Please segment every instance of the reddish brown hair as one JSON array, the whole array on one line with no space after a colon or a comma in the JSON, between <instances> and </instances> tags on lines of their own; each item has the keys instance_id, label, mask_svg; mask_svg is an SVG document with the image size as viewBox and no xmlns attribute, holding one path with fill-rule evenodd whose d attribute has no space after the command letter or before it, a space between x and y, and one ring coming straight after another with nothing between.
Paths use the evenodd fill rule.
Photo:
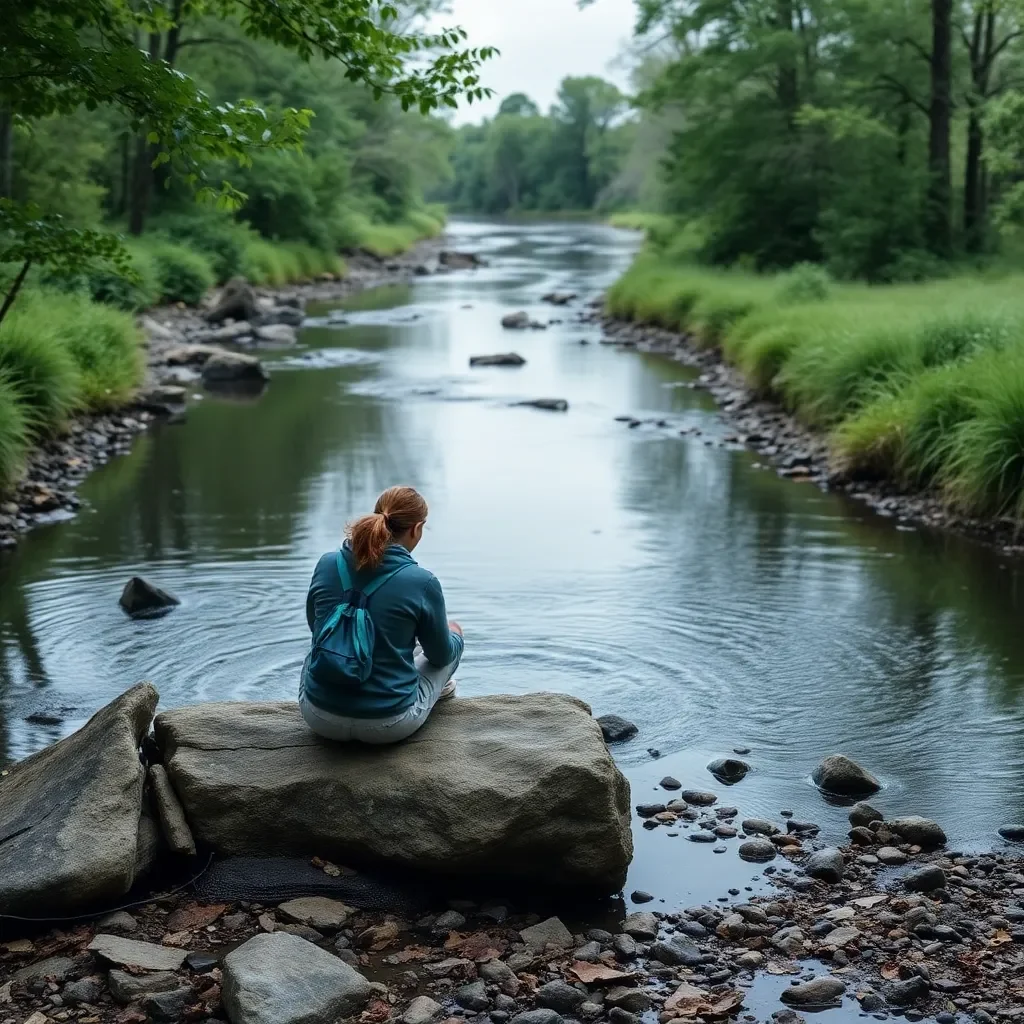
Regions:
<instances>
[{"instance_id":1,"label":"reddish brown hair","mask_svg":"<svg viewBox=\"0 0 1024 1024\"><path fill-rule=\"evenodd\" d=\"M355 556L357 570L376 568L380 563L388 546L418 523L426 521L428 511L427 503L417 491L410 487L396 486L385 490L377 500L373 514L362 517L346 526L346 533Z\"/></svg>"}]
</instances>

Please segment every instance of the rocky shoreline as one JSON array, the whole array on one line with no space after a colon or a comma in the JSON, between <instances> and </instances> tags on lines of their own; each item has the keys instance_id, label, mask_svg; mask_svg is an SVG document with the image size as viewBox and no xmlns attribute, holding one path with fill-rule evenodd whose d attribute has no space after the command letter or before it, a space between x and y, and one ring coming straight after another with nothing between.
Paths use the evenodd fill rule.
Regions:
<instances>
[{"instance_id":1,"label":"rocky shoreline","mask_svg":"<svg viewBox=\"0 0 1024 1024\"><path fill-rule=\"evenodd\" d=\"M23 476L11 492L0 496L0 552L16 547L20 537L30 530L74 517L82 504L76 490L92 471L129 452L136 436L162 423L180 422L185 417L189 387L204 386L214 389L239 383L248 372L250 385L261 379L252 351L261 347L280 347L293 342L307 302L337 302L365 289L410 281L416 277L458 268L459 254L444 251L442 239L430 239L392 260L381 260L363 252L348 258L346 276L279 288L254 288L261 321L258 327L230 320L214 326L204 317L216 295L205 308L165 307L152 310L138 319L145 341L146 376L143 386L131 404L110 413L77 417L62 436L46 440L31 454ZM212 353L225 362L220 381L209 371L204 382L203 365Z\"/></svg>"},{"instance_id":2,"label":"rocky shoreline","mask_svg":"<svg viewBox=\"0 0 1024 1024\"><path fill-rule=\"evenodd\" d=\"M661 328L608 317L598 308L581 315L581 322L600 324L607 344L667 357L701 371L694 386L704 389L716 400L724 420L734 432L725 440L747 446L770 462L781 476L814 484L824 490L840 492L865 505L881 516L935 530L956 532L994 547L1007 555L1024 555L1024 543L1018 524L1010 518L992 519L964 517L948 509L936 492L909 491L888 480L849 478L831 461L827 438L806 428L780 406L753 391L738 370L726 362L719 350L696 347L692 338Z\"/></svg>"}]
</instances>

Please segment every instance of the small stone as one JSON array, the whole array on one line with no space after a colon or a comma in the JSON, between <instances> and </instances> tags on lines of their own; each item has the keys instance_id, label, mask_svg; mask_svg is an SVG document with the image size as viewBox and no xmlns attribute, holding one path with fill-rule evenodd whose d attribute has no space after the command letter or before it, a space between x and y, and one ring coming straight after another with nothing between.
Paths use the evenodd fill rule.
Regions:
<instances>
[{"instance_id":1,"label":"small stone","mask_svg":"<svg viewBox=\"0 0 1024 1024\"><path fill-rule=\"evenodd\" d=\"M217 965L220 961L220 956L214 953L206 952L193 952L188 955L186 962L190 969L198 973L203 973L208 971Z\"/></svg>"},{"instance_id":2,"label":"small stone","mask_svg":"<svg viewBox=\"0 0 1024 1024\"><path fill-rule=\"evenodd\" d=\"M808 822L802 822L791 819L786 821L787 833L805 837L817 835L820 831L820 826L814 823Z\"/></svg>"},{"instance_id":3,"label":"small stone","mask_svg":"<svg viewBox=\"0 0 1024 1024\"><path fill-rule=\"evenodd\" d=\"M653 803L649 804L640 804L635 807L638 816L645 819L652 818L657 815L663 813L667 810L666 805L662 803Z\"/></svg>"},{"instance_id":4,"label":"small stone","mask_svg":"<svg viewBox=\"0 0 1024 1024\"><path fill-rule=\"evenodd\" d=\"M181 603L178 598L140 577L132 577L126 584L122 592L119 603L123 610L132 618L150 618L164 614Z\"/></svg>"},{"instance_id":5,"label":"small stone","mask_svg":"<svg viewBox=\"0 0 1024 1024\"><path fill-rule=\"evenodd\" d=\"M824 759L815 770L812 776L814 783L823 791L841 796L869 796L881 790L881 783L872 775L851 759L843 755L834 755Z\"/></svg>"},{"instance_id":6,"label":"small stone","mask_svg":"<svg viewBox=\"0 0 1024 1024\"><path fill-rule=\"evenodd\" d=\"M598 960L602 953L602 945L594 940L575 950L573 955L576 960L587 962L594 962Z\"/></svg>"},{"instance_id":7,"label":"small stone","mask_svg":"<svg viewBox=\"0 0 1024 1024\"><path fill-rule=\"evenodd\" d=\"M618 715L611 714L598 717L597 722L600 727L606 743L617 743L626 741L637 735L638 727L633 723Z\"/></svg>"},{"instance_id":8,"label":"small stone","mask_svg":"<svg viewBox=\"0 0 1024 1024\"><path fill-rule=\"evenodd\" d=\"M75 961L69 958L57 956L48 958L26 967L21 968L13 973L10 980L17 984L28 984L37 980L51 978L57 982L63 982L75 969Z\"/></svg>"},{"instance_id":9,"label":"small stone","mask_svg":"<svg viewBox=\"0 0 1024 1024\"><path fill-rule=\"evenodd\" d=\"M513 998L518 995L520 988L520 982L514 971L504 962L500 960L494 960L479 966L479 974L486 982L496 985L502 994Z\"/></svg>"},{"instance_id":10,"label":"small stone","mask_svg":"<svg viewBox=\"0 0 1024 1024\"><path fill-rule=\"evenodd\" d=\"M827 1006L836 1004L840 1001L845 991L845 986L843 982L835 978L827 977L819 977L814 980L791 986L782 992L780 998L783 1002L791 1005L808 1006Z\"/></svg>"},{"instance_id":11,"label":"small stone","mask_svg":"<svg viewBox=\"0 0 1024 1024\"><path fill-rule=\"evenodd\" d=\"M342 928L354 912L353 908L340 901L324 897L314 896L295 899L280 904L279 909L287 917L298 923L318 929L327 929L336 930Z\"/></svg>"},{"instance_id":12,"label":"small stone","mask_svg":"<svg viewBox=\"0 0 1024 1024\"><path fill-rule=\"evenodd\" d=\"M186 985L169 991L149 994L143 999L143 1007L151 1020L161 1022L173 1022L179 1020L193 997L193 990Z\"/></svg>"},{"instance_id":13,"label":"small stone","mask_svg":"<svg viewBox=\"0 0 1024 1024\"><path fill-rule=\"evenodd\" d=\"M625 933L614 936L612 944L613 950L617 959L626 962L633 960L637 955L637 944L632 936Z\"/></svg>"},{"instance_id":14,"label":"small stone","mask_svg":"<svg viewBox=\"0 0 1024 1024\"><path fill-rule=\"evenodd\" d=\"M853 827L867 827L876 822L883 821L883 814L866 802L858 802L851 809L848 816L850 823Z\"/></svg>"},{"instance_id":15,"label":"small stone","mask_svg":"<svg viewBox=\"0 0 1024 1024\"><path fill-rule=\"evenodd\" d=\"M650 1008L650 998L647 993L639 989L622 986L618 986L611 989L605 996L605 1005L623 1010L629 1013L642 1013Z\"/></svg>"},{"instance_id":16,"label":"small stone","mask_svg":"<svg viewBox=\"0 0 1024 1024\"><path fill-rule=\"evenodd\" d=\"M692 790L685 790L679 795L687 804L691 804L697 806L713 806L717 801L717 796L711 792Z\"/></svg>"},{"instance_id":17,"label":"small stone","mask_svg":"<svg viewBox=\"0 0 1024 1024\"><path fill-rule=\"evenodd\" d=\"M66 1004L73 1006L85 1004L95 1004L101 996L103 987L100 979L96 977L87 977L77 981L68 982L62 990L62 998Z\"/></svg>"},{"instance_id":18,"label":"small stone","mask_svg":"<svg viewBox=\"0 0 1024 1024\"><path fill-rule=\"evenodd\" d=\"M124 911L115 911L100 920L97 924L97 928L110 932L117 932L126 934L134 932L138 929L138 923L132 915Z\"/></svg>"},{"instance_id":19,"label":"small stone","mask_svg":"<svg viewBox=\"0 0 1024 1024\"><path fill-rule=\"evenodd\" d=\"M466 920L464 915L455 910L448 910L438 916L430 930L436 935L447 935L449 932L458 930L465 926Z\"/></svg>"},{"instance_id":20,"label":"small stone","mask_svg":"<svg viewBox=\"0 0 1024 1024\"><path fill-rule=\"evenodd\" d=\"M781 831L777 826L767 820L759 819L744 819L741 824L742 830L749 835L765 836L769 837L777 834Z\"/></svg>"},{"instance_id":21,"label":"small stone","mask_svg":"<svg viewBox=\"0 0 1024 1024\"><path fill-rule=\"evenodd\" d=\"M867 847L873 845L876 841L876 836L871 830L865 827L855 827L849 831L849 838L852 845Z\"/></svg>"},{"instance_id":22,"label":"small stone","mask_svg":"<svg viewBox=\"0 0 1024 1024\"><path fill-rule=\"evenodd\" d=\"M739 955L734 962L736 966L743 970L755 971L761 967L764 962L764 958L763 954L755 950L751 950Z\"/></svg>"},{"instance_id":23,"label":"small stone","mask_svg":"<svg viewBox=\"0 0 1024 1024\"><path fill-rule=\"evenodd\" d=\"M736 758L721 758L713 761L707 765L707 770L719 781L726 785L732 785L742 781L750 770L750 765L743 761Z\"/></svg>"},{"instance_id":24,"label":"small stone","mask_svg":"<svg viewBox=\"0 0 1024 1024\"><path fill-rule=\"evenodd\" d=\"M651 894L642 890L635 890L631 895L631 899L634 904L644 904L653 901L655 897Z\"/></svg>"},{"instance_id":25,"label":"small stone","mask_svg":"<svg viewBox=\"0 0 1024 1024\"><path fill-rule=\"evenodd\" d=\"M776 856L776 847L769 841L762 838L754 838L746 841L740 845L738 852L741 859L748 862L761 863L773 860Z\"/></svg>"},{"instance_id":26,"label":"small stone","mask_svg":"<svg viewBox=\"0 0 1024 1024\"><path fill-rule=\"evenodd\" d=\"M549 1008L541 1008L518 1014L512 1018L510 1024L562 1024L562 1017L555 1011Z\"/></svg>"},{"instance_id":27,"label":"small stone","mask_svg":"<svg viewBox=\"0 0 1024 1024\"><path fill-rule=\"evenodd\" d=\"M879 994L872 992L867 992L858 998L862 1011L869 1013L879 1012L885 1008L885 1001Z\"/></svg>"},{"instance_id":28,"label":"small stone","mask_svg":"<svg viewBox=\"0 0 1024 1024\"><path fill-rule=\"evenodd\" d=\"M703 954L694 944L682 936L677 935L667 940L655 942L650 947L650 957L668 966L696 966L702 962Z\"/></svg>"},{"instance_id":29,"label":"small stone","mask_svg":"<svg viewBox=\"0 0 1024 1024\"><path fill-rule=\"evenodd\" d=\"M569 949L573 944L572 935L558 917L552 917L531 927L521 930L519 934L525 944L532 949L542 951L550 946L561 949Z\"/></svg>"},{"instance_id":30,"label":"small stone","mask_svg":"<svg viewBox=\"0 0 1024 1024\"><path fill-rule=\"evenodd\" d=\"M893 847L883 847L878 850L876 855L879 862L887 866L899 866L905 864L908 859L907 855L897 848Z\"/></svg>"},{"instance_id":31,"label":"small stone","mask_svg":"<svg viewBox=\"0 0 1024 1024\"><path fill-rule=\"evenodd\" d=\"M667 790L680 790L682 785L678 780L671 776L665 776L658 785Z\"/></svg>"},{"instance_id":32,"label":"small stone","mask_svg":"<svg viewBox=\"0 0 1024 1024\"><path fill-rule=\"evenodd\" d=\"M87 948L105 961L122 967L135 968L142 970L169 971L177 970L182 965L189 951L105 934L97 934Z\"/></svg>"},{"instance_id":33,"label":"small stone","mask_svg":"<svg viewBox=\"0 0 1024 1024\"><path fill-rule=\"evenodd\" d=\"M892 833L900 837L904 842L927 849L934 849L945 845L947 837L943 829L934 821L918 816L911 816L893 820L885 823Z\"/></svg>"},{"instance_id":34,"label":"small stone","mask_svg":"<svg viewBox=\"0 0 1024 1024\"><path fill-rule=\"evenodd\" d=\"M906 1007L924 998L928 992L928 985L922 977L916 975L906 980L889 982L882 985L882 994L889 1005L897 1007Z\"/></svg>"},{"instance_id":35,"label":"small stone","mask_svg":"<svg viewBox=\"0 0 1024 1024\"><path fill-rule=\"evenodd\" d=\"M810 877L832 884L836 884L842 880L845 866L843 856L840 850L836 848L827 848L811 854L804 866L805 873Z\"/></svg>"},{"instance_id":36,"label":"small stone","mask_svg":"<svg viewBox=\"0 0 1024 1024\"><path fill-rule=\"evenodd\" d=\"M904 881L905 887L911 891L920 892L931 892L945 887L946 883L945 873L941 867L933 865L907 875Z\"/></svg>"},{"instance_id":37,"label":"small stone","mask_svg":"<svg viewBox=\"0 0 1024 1024\"><path fill-rule=\"evenodd\" d=\"M715 835L719 838L726 839L734 838L738 835L738 831L734 826L724 825L719 825L713 830Z\"/></svg>"},{"instance_id":38,"label":"small stone","mask_svg":"<svg viewBox=\"0 0 1024 1024\"><path fill-rule=\"evenodd\" d=\"M636 1014L630 1012L623 1007L618 1006L612 1008L609 1012L609 1019L612 1024L640 1024L641 1018Z\"/></svg>"},{"instance_id":39,"label":"small stone","mask_svg":"<svg viewBox=\"0 0 1024 1024\"><path fill-rule=\"evenodd\" d=\"M561 1014L572 1014L585 1001L586 996L576 988L561 980L555 980L541 986L536 993L536 1001L539 1006L552 1009Z\"/></svg>"},{"instance_id":40,"label":"small stone","mask_svg":"<svg viewBox=\"0 0 1024 1024\"><path fill-rule=\"evenodd\" d=\"M825 945L839 948L846 946L854 942L859 938L861 934L860 930L852 926L835 928L827 936L825 940Z\"/></svg>"},{"instance_id":41,"label":"small stone","mask_svg":"<svg viewBox=\"0 0 1024 1024\"><path fill-rule=\"evenodd\" d=\"M659 928L657 919L652 912L635 912L627 916L623 924L623 932L635 939L650 940L657 938Z\"/></svg>"},{"instance_id":42,"label":"small stone","mask_svg":"<svg viewBox=\"0 0 1024 1024\"><path fill-rule=\"evenodd\" d=\"M147 994L171 991L181 985L178 976L170 972L163 972L140 975L134 975L114 969L109 972L107 981L111 994L116 1001L126 1005L142 998Z\"/></svg>"},{"instance_id":43,"label":"small stone","mask_svg":"<svg viewBox=\"0 0 1024 1024\"><path fill-rule=\"evenodd\" d=\"M716 837L713 833L705 831L695 832L688 835L687 838L690 842L707 844L711 844L716 841Z\"/></svg>"},{"instance_id":44,"label":"small stone","mask_svg":"<svg viewBox=\"0 0 1024 1024\"><path fill-rule=\"evenodd\" d=\"M487 1010L490 1006L490 1000L487 994L484 980L480 979L465 985L458 989L455 994L455 1001L458 1005L470 1010L477 1011Z\"/></svg>"},{"instance_id":45,"label":"small stone","mask_svg":"<svg viewBox=\"0 0 1024 1024\"><path fill-rule=\"evenodd\" d=\"M737 746L733 748L733 752L738 755L743 756L747 755L751 752L749 747L743 746Z\"/></svg>"},{"instance_id":46,"label":"small stone","mask_svg":"<svg viewBox=\"0 0 1024 1024\"><path fill-rule=\"evenodd\" d=\"M442 1006L429 996L421 995L413 999L401 1017L402 1024L428 1024L440 1015L442 1011Z\"/></svg>"}]
</instances>

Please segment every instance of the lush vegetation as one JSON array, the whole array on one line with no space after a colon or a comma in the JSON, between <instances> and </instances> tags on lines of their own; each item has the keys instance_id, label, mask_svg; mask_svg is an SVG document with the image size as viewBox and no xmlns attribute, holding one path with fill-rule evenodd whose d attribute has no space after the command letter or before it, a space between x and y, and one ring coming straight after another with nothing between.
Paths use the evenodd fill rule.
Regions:
<instances>
[{"instance_id":1,"label":"lush vegetation","mask_svg":"<svg viewBox=\"0 0 1024 1024\"><path fill-rule=\"evenodd\" d=\"M656 248L647 250L609 293L609 309L617 315L690 333L698 344L719 347L757 389L778 399L810 425L830 432L835 452L848 472L897 479L909 485L940 487L951 504L969 514L1009 515L1024 523L1024 275L963 275L932 283L885 286L835 283L819 266L808 264L774 275L719 270L672 259Z\"/></svg>"},{"instance_id":2,"label":"lush vegetation","mask_svg":"<svg viewBox=\"0 0 1024 1024\"><path fill-rule=\"evenodd\" d=\"M278 285L343 272L343 252L362 249L387 257L440 230L443 216L422 197L448 174L446 123L423 115L485 94L477 70L490 51L465 49L459 30L427 34L421 28L440 5L434 0L245 0L163 0L142 6L122 0L48 0L10 7L0 45L4 74L0 79L0 490L15 477L30 443L61 430L74 411L103 409L124 401L141 379L138 339L129 313L163 302L197 303L212 285L242 273L255 282Z\"/></svg>"},{"instance_id":3,"label":"lush vegetation","mask_svg":"<svg viewBox=\"0 0 1024 1024\"><path fill-rule=\"evenodd\" d=\"M635 126L625 98L617 87L597 77L567 78L562 82L556 102L545 116L527 95L519 93L504 98L495 117L479 125L465 125L457 131L452 154L453 180L437 194L453 210L496 214L542 212L583 212L618 208L632 204L636 198L621 194L620 173L633 141Z\"/></svg>"}]
</instances>

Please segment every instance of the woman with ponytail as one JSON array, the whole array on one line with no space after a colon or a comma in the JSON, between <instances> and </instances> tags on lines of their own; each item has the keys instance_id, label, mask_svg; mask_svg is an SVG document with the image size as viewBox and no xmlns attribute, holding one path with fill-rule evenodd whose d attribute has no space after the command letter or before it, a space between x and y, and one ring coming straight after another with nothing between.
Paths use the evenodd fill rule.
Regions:
<instances>
[{"instance_id":1,"label":"woman with ponytail","mask_svg":"<svg viewBox=\"0 0 1024 1024\"><path fill-rule=\"evenodd\" d=\"M422 537L428 509L423 497L410 487L391 487L378 498L374 512L349 524L342 549L322 555L314 572L307 599L307 620L313 636L312 650L304 665L300 693L300 710L311 730L328 739L376 744L396 743L410 736L424 724L436 703L455 694L454 674L465 647L460 625L448 621L442 589L436 578L411 557Z\"/></svg>"}]
</instances>

